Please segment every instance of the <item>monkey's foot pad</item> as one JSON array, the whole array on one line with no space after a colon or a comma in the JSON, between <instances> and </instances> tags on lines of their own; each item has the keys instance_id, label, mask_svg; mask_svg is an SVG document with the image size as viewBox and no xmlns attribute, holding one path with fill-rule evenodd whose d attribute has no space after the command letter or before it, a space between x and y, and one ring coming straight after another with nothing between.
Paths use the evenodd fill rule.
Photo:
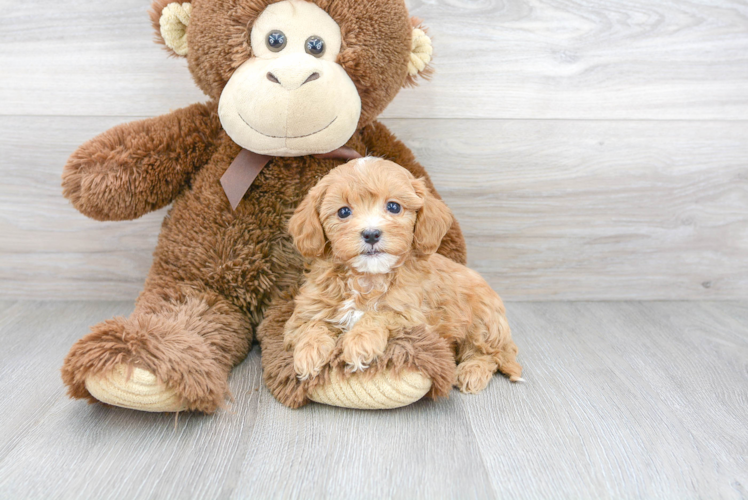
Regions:
<instances>
[{"instance_id":1,"label":"monkey's foot pad","mask_svg":"<svg viewBox=\"0 0 748 500\"><path fill-rule=\"evenodd\" d=\"M124 364L119 364L108 374L87 377L85 384L86 388L92 396L102 402L115 406L149 412L173 412L182 411L186 409L176 391L159 382L154 374L141 368L130 368ZM128 370L132 371L128 378Z\"/></svg>"},{"instance_id":2,"label":"monkey's foot pad","mask_svg":"<svg viewBox=\"0 0 748 500\"><path fill-rule=\"evenodd\" d=\"M318 403L342 407L358 409L390 409L397 408L411 404L419 400L427 394L432 385L431 379L416 371L403 371L397 378L391 377L389 371L385 370L371 377L365 377L361 374L354 374L346 378L342 378L335 372L331 372L330 379L326 384L313 388L308 395L309 399Z\"/></svg>"}]
</instances>

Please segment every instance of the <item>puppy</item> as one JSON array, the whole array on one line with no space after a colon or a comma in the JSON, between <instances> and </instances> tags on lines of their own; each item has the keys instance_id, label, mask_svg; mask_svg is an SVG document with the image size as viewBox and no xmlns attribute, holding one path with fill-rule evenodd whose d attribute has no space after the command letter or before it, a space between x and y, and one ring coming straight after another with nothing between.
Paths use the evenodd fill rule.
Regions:
<instances>
[{"instance_id":1,"label":"puppy","mask_svg":"<svg viewBox=\"0 0 748 500\"><path fill-rule=\"evenodd\" d=\"M501 371L513 381L520 381L522 367L516 362L517 348L512 340L502 300L477 273L436 253L440 243L453 221L452 213L442 201L434 197L423 180L414 178L407 170L392 162L370 157L352 161L333 170L312 189L291 218L288 228L300 253L311 260L306 281L295 300L295 311L284 327L285 349L293 349L294 369L301 380L316 376L331 357L337 337L341 335L342 357L352 371L363 370L383 353L392 334L421 325L433 329L453 346L458 364L455 384L463 392L476 393L485 388L496 371Z\"/></svg>"}]
</instances>

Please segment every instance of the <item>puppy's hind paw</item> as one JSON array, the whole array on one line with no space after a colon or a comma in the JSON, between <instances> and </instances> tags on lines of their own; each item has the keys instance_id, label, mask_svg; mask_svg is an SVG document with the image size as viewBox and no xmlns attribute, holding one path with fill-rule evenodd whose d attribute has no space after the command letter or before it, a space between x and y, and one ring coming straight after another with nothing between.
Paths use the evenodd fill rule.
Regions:
<instances>
[{"instance_id":1,"label":"puppy's hind paw","mask_svg":"<svg viewBox=\"0 0 748 500\"><path fill-rule=\"evenodd\" d=\"M485 363L478 360L469 360L458 365L456 373L456 385L461 392L466 393L478 393L485 389L493 375L493 369Z\"/></svg>"}]
</instances>

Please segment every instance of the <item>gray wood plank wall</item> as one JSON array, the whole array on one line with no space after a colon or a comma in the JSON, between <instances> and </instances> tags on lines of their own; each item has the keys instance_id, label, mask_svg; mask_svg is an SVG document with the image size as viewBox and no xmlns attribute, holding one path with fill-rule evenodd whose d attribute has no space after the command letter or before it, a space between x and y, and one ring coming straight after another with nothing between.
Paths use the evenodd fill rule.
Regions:
<instances>
[{"instance_id":1,"label":"gray wood plank wall","mask_svg":"<svg viewBox=\"0 0 748 500\"><path fill-rule=\"evenodd\" d=\"M471 266L483 273L502 295L514 300L575 299L728 299L748 296L748 1L666 1L658 0L586 1L410 0L411 13L424 19L435 42L434 80L402 92L383 115L384 121L420 158L463 225L468 242ZM164 210L131 222L101 223L85 219L62 198L58 179L67 156L82 142L116 124L204 100L181 60L170 58L152 42L147 0L91 1L4 0L0 12L0 298L133 299L143 284Z\"/></svg>"}]
</instances>

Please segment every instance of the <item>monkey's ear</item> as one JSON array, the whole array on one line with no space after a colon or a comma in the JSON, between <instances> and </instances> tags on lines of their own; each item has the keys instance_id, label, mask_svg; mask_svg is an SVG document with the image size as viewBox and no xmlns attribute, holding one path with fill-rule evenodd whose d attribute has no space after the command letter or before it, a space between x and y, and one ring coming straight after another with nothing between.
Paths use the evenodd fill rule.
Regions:
<instances>
[{"instance_id":1,"label":"monkey's ear","mask_svg":"<svg viewBox=\"0 0 748 500\"><path fill-rule=\"evenodd\" d=\"M295 246L304 257L311 258L321 256L324 252L326 244L325 234L319 216L319 206L326 191L328 185L323 180L311 189L305 198L298 207L289 221L288 231L293 238Z\"/></svg>"},{"instance_id":2,"label":"monkey's ear","mask_svg":"<svg viewBox=\"0 0 748 500\"><path fill-rule=\"evenodd\" d=\"M431 40L427 34L427 29L422 23L420 19L413 17L411 20L412 29L411 50L409 57L408 68L408 73L405 86L413 86L417 84L416 77L420 77L428 79L434 70L429 65L432 59L433 50Z\"/></svg>"},{"instance_id":3,"label":"monkey's ear","mask_svg":"<svg viewBox=\"0 0 748 500\"><path fill-rule=\"evenodd\" d=\"M192 5L188 2L175 2L172 0L155 0L152 4L150 14L152 24L157 33L157 41L164 44L174 54L178 56L187 56L188 50L186 31L189 24L192 10Z\"/></svg>"}]
</instances>

